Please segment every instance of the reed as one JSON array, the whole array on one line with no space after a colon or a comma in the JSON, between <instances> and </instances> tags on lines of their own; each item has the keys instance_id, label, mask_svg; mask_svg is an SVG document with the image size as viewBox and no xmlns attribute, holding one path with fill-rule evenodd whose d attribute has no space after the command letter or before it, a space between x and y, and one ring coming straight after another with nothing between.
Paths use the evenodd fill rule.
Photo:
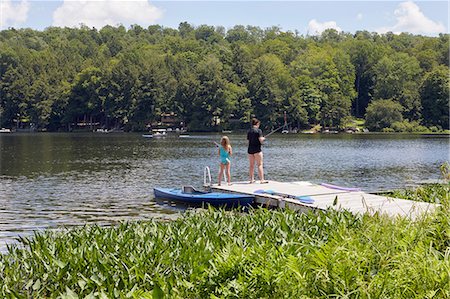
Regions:
<instances>
[{"instance_id":1,"label":"reed","mask_svg":"<svg viewBox=\"0 0 450 299\"><path fill-rule=\"evenodd\" d=\"M434 203L448 202L450 199L450 181L449 183L441 184L436 183L432 184L423 185L416 188L413 188L401 190L396 190L389 195L395 198L402 198L415 201L421 201L425 202Z\"/></svg>"},{"instance_id":2,"label":"reed","mask_svg":"<svg viewBox=\"0 0 450 299\"><path fill-rule=\"evenodd\" d=\"M186 213L176 220L168 222L154 220L121 224L114 227L87 226L76 229L38 232L33 238L21 238L21 246L11 246L6 254L0 256L0 297L7 298L450 298L450 217L448 201L441 200L442 206L434 213L415 221L402 218L391 218L380 215L353 215L347 212L327 211L301 214L288 210L255 209L247 213L211 209Z\"/></svg>"}]
</instances>

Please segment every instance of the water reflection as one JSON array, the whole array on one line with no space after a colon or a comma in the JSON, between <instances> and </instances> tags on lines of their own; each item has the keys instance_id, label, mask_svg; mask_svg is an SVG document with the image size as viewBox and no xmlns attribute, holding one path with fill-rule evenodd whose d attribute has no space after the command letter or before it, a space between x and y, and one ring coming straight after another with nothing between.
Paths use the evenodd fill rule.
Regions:
<instances>
[{"instance_id":1,"label":"water reflection","mask_svg":"<svg viewBox=\"0 0 450 299\"><path fill-rule=\"evenodd\" d=\"M87 223L110 225L120 221L155 218L172 218L186 208L171 202L157 202L153 200L152 188L156 186L177 187L183 184L201 185L203 181L203 167L210 166L214 181L218 168L217 150L212 141L219 141L220 135L199 135L188 138L169 137L162 139L147 139L138 134L43 134L16 134L0 135L0 250L4 250L6 242L12 242L17 235L29 235L35 230L83 225ZM264 149L266 178L283 181L299 181L326 182L350 187L355 186L368 190L391 189L400 188L411 182L439 177L439 166L449 159L449 137L435 136L380 135L272 135ZM247 180L246 137L242 134L230 136L234 151L232 170L232 180Z\"/></svg>"}]
</instances>

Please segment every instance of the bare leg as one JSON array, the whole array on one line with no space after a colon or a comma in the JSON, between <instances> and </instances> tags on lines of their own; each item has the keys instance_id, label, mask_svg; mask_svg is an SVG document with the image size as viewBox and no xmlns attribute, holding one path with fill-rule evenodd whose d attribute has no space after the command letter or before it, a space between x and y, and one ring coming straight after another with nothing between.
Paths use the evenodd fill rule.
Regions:
<instances>
[{"instance_id":1,"label":"bare leg","mask_svg":"<svg viewBox=\"0 0 450 299\"><path fill-rule=\"evenodd\" d=\"M261 152L254 154L256 164L258 168L258 175L261 182L262 183L266 182L265 181L264 178L263 161L263 153Z\"/></svg>"},{"instance_id":2,"label":"bare leg","mask_svg":"<svg viewBox=\"0 0 450 299\"><path fill-rule=\"evenodd\" d=\"M219 187L221 185L222 177L224 170L224 166L221 162L220 164L220 168L218 178L218 183Z\"/></svg>"},{"instance_id":3,"label":"bare leg","mask_svg":"<svg viewBox=\"0 0 450 299\"><path fill-rule=\"evenodd\" d=\"M250 183L253 183L254 181L254 173L255 159L254 154L248 154L249 162L249 175Z\"/></svg>"},{"instance_id":4,"label":"bare leg","mask_svg":"<svg viewBox=\"0 0 450 299\"><path fill-rule=\"evenodd\" d=\"M228 185L231 185L231 162L229 162L225 165L227 178Z\"/></svg>"}]
</instances>

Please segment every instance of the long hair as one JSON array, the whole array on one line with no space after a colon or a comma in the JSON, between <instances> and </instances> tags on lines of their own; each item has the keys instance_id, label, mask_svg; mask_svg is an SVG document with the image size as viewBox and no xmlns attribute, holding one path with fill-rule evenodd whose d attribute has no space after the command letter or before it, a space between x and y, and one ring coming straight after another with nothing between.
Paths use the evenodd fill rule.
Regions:
<instances>
[{"instance_id":1,"label":"long hair","mask_svg":"<svg viewBox=\"0 0 450 299\"><path fill-rule=\"evenodd\" d=\"M252 118L251 122L252 126L256 126L261 123L260 122L257 118Z\"/></svg>"},{"instance_id":2,"label":"long hair","mask_svg":"<svg viewBox=\"0 0 450 299\"><path fill-rule=\"evenodd\" d=\"M223 136L221 139L221 142L220 142L224 149L228 151L230 146L231 146L230 143L230 141L228 137L227 136Z\"/></svg>"}]
</instances>

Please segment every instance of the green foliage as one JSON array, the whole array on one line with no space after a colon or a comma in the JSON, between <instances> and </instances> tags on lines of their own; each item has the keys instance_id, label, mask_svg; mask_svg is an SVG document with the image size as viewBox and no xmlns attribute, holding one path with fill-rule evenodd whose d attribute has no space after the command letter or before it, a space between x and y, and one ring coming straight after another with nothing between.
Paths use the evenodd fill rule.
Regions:
<instances>
[{"instance_id":1,"label":"green foliage","mask_svg":"<svg viewBox=\"0 0 450 299\"><path fill-rule=\"evenodd\" d=\"M195 31L195 37L196 39L206 41L211 43L218 42L220 41L221 37L216 31L214 27L212 26L204 25L200 25Z\"/></svg>"},{"instance_id":2,"label":"green foliage","mask_svg":"<svg viewBox=\"0 0 450 299\"><path fill-rule=\"evenodd\" d=\"M355 40L347 40L344 44L344 48L349 55L352 63L355 69L355 88L357 93L357 97L353 103L355 117L363 117L365 109L372 98L372 91L374 84L374 67L382 56L384 50L381 45L376 43L370 38L370 33L367 38L364 34L356 34Z\"/></svg>"},{"instance_id":3,"label":"green foliage","mask_svg":"<svg viewBox=\"0 0 450 299\"><path fill-rule=\"evenodd\" d=\"M393 129L390 127L395 123L401 122L403 120L402 113L403 107L398 103L391 100L377 100L368 105L366 117L366 125L370 130L374 130L378 131L387 128L391 128L393 132Z\"/></svg>"},{"instance_id":4,"label":"green foliage","mask_svg":"<svg viewBox=\"0 0 450 299\"><path fill-rule=\"evenodd\" d=\"M330 47L322 49L311 45L308 51L297 57L291 64L291 68L292 72L297 78L299 92L308 113L308 121L319 121L323 126L328 126L339 127L350 114L351 103L356 94L353 89L354 75L354 70L353 66L350 62L350 57L340 50L335 50Z\"/></svg>"},{"instance_id":5,"label":"green foliage","mask_svg":"<svg viewBox=\"0 0 450 299\"><path fill-rule=\"evenodd\" d=\"M404 89L409 82L416 82L421 70L417 59L404 53L395 53L390 56L384 56L375 66L375 75L374 98L381 99L399 99Z\"/></svg>"},{"instance_id":6,"label":"green foliage","mask_svg":"<svg viewBox=\"0 0 450 299\"><path fill-rule=\"evenodd\" d=\"M420 125L419 122L415 121L409 122L408 120L405 120L401 121L395 122L391 124L391 128L396 132L406 132L415 133L419 132L420 133L428 132L432 131L430 130L424 126Z\"/></svg>"},{"instance_id":7,"label":"green foliage","mask_svg":"<svg viewBox=\"0 0 450 299\"><path fill-rule=\"evenodd\" d=\"M449 195L450 197L450 184L429 184L412 189L400 190L394 191L391 195L396 198L402 198L410 200L427 202L434 203L438 203L445 202L450 200ZM449 164L444 164L441 169L445 169L445 166ZM443 173L444 177L449 175Z\"/></svg>"},{"instance_id":8,"label":"green foliage","mask_svg":"<svg viewBox=\"0 0 450 299\"><path fill-rule=\"evenodd\" d=\"M283 88L289 88L289 85L291 78L285 66L277 56L270 54L272 55L264 55L255 61L250 75L249 88L249 92L253 95L251 98L254 113L262 122L274 127L278 125L283 116L282 105L284 99L283 94L286 90Z\"/></svg>"},{"instance_id":9,"label":"green foliage","mask_svg":"<svg viewBox=\"0 0 450 299\"><path fill-rule=\"evenodd\" d=\"M442 205L436 212L415 221L378 215L355 216L348 212L324 211L302 214L287 210L280 211L257 209L245 214L239 211L207 210L186 213L178 219L170 222L152 221L126 223L113 227L88 226L70 230L40 232L30 239L21 239L22 245L9 248L8 253L0 256L0 295L5 298L238 298L334 298L339 297L382 298L424 298L433 295L437 298L450 297L450 261L448 253L450 249L450 217L448 211L448 188L433 192L417 193L418 197L434 202L439 198Z\"/></svg>"},{"instance_id":10,"label":"green foliage","mask_svg":"<svg viewBox=\"0 0 450 299\"><path fill-rule=\"evenodd\" d=\"M440 169L444 180L449 181L450 181L450 166L449 162L445 162L445 163L441 165Z\"/></svg>"},{"instance_id":11,"label":"green foliage","mask_svg":"<svg viewBox=\"0 0 450 299\"><path fill-rule=\"evenodd\" d=\"M184 21L175 29L154 25L144 28L138 25L125 26L106 26L100 30L83 26L79 29L50 27L42 31L12 28L0 32L0 127L22 127L33 126L39 129L55 130L70 129L74 123L98 123L103 127L122 127L128 130L144 130L149 123L159 122L162 113L173 112L193 130L220 130L239 120L245 125L253 115L260 118L266 128L282 125L285 110L292 125L305 128L319 124L323 127L343 128L346 119L352 116L363 117L369 104L375 99L392 99L402 105L403 119L442 130L448 129L448 79L445 72L448 68L448 34L432 37L388 33L383 35L361 31L354 35L329 29L320 36L302 36L275 26L264 29L258 27L237 25L227 31L221 26L200 25L195 27Z\"/></svg>"},{"instance_id":12,"label":"green foliage","mask_svg":"<svg viewBox=\"0 0 450 299\"><path fill-rule=\"evenodd\" d=\"M444 129L449 129L449 112L450 108L449 103L450 91L449 93L450 85L448 67L437 67L430 72L427 73L420 89L423 109L423 114L426 124L439 126Z\"/></svg>"}]
</instances>

